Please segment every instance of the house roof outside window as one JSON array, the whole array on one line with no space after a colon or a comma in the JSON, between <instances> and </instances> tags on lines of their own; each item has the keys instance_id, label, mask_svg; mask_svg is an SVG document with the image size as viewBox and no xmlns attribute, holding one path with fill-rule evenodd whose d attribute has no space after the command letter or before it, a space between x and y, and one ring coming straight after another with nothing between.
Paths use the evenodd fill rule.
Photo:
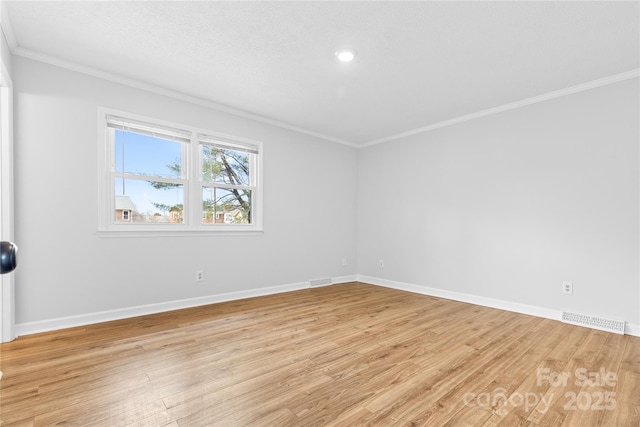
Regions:
<instances>
[{"instance_id":1,"label":"house roof outside window","mask_svg":"<svg viewBox=\"0 0 640 427\"><path fill-rule=\"evenodd\" d=\"M135 210L135 206L131 200L128 196L116 196L115 199L115 209L118 210Z\"/></svg>"}]
</instances>

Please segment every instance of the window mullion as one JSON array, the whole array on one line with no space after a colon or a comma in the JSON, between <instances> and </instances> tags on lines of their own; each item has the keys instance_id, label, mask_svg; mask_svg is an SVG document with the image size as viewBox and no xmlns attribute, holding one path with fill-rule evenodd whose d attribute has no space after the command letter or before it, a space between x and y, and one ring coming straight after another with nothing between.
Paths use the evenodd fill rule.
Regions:
<instances>
[{"instance_id":1,"label":"window mullion","mask_svg":"<svg viewBox=\"0 0 640 427\"><path fill-rule=\"evenodd\" d=\"M182 179L159 177L146 175L136 174L117 172L112 172L113 177L127 179L144 181L157 182L169 183L174 184L180 184L184 185L187 183L187 179Z\"/></svg>"},{"instance_id":2,"label":"window mullion","mask_svg":"<svg viewBox=\"0 0 640 427\"><path fill-rule=\"evenodd\" d=\"M256 187L249 185L234 185L221 183L211 182L203 182L200 186L211 188L215 188L231 190L235 189L238 190L255 190Z\"/></svg>"},{"instance_id":3,"label":"window mullion","mask_svg":"<svg viewBox=\"0 0 640 427\"><path fill-rule=\"evenodd\" d=\"M189 224L195 228L199 228L202 224L202 184L200 179L201 173L200 145L198 141L197 135L194 131L191 136L191 141L189 145L189 154L186 160L190 163L189 172L189 179L190 183L189 188Z\"/></svg>"}]
</instances>

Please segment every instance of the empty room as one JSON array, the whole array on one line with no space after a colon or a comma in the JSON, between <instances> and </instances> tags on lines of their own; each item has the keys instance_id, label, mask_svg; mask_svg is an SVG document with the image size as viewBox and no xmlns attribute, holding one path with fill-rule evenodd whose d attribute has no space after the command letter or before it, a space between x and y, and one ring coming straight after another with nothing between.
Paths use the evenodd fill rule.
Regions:
<instances>
[{"instance_id":1,"label":"empty room","mask_svg":"<svg viewBox=\"0 0 640 427\"><path fill-rule=\"evenodd\" d=\"M640 2L630 1L0 1L0 8L0 423L1 427L66 426L98 427L281 426L640 426Z\"/></svg>"}]
</instances>

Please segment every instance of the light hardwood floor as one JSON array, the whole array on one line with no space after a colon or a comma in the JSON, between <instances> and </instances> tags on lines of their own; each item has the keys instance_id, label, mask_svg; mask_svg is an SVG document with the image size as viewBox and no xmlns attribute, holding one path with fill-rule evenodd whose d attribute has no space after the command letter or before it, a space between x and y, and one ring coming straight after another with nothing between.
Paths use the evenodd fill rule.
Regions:
<instances>
[{"instance_id":1,"label":"light hardwood floor","mask_svg":"<svg viewBox=\"0 0 640 427\"><path fill-rule=\"evenodd\" d=\"M0 418L3 426L71 426L357 426L638 426L640 422L640 338L607 333L544 319L358 283L350 283L238 301L23 337L0 346ZM593 384L579 383L587 376Z\"/></svg>"}]
</instances>

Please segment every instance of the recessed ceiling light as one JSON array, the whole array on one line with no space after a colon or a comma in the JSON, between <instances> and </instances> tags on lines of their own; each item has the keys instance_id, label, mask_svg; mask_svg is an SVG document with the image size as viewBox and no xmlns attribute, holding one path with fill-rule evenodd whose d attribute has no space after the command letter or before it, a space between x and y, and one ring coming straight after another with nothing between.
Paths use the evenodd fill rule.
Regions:
<instances>
[{"instance_id":1,"label":"recessed ceiling light","mask_svg":"<svg viewBox=\"0 0 640 427\"><path fill-rule=\"evenodd\" d=\"M335 55L337 59L341 62L347 63L352 61L354 60L356 56L356 52L354 50L350 49L341 49L337 51L336 51Z\"/></svg>"}]
</instances>

